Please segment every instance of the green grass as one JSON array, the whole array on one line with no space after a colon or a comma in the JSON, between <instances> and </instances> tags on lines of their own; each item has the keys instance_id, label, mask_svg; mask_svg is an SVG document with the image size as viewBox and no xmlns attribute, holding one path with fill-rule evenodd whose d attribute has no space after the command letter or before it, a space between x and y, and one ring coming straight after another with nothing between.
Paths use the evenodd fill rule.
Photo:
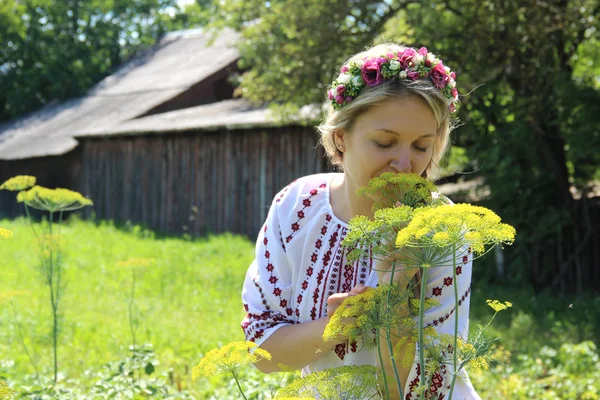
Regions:
<instances>
[{"instance_id":1,"label":"green grass","mask_svg":"<svg viewBox=\"0 0 600 400\"><path fill-rule=\"evenodd\" d=\"M126 358L131 340L127 311L128 294L131 283L131 269L117 266L117 262L133 258L154 258L153 265L142 268L137 281L136 302L143 313L138 335L138 343L152 343L160 362L158 373L173 369L168 384L188 391L196 398L229 398L235 394L235 385L227 375L192 384L190 377L192 368L208 350L231 341L244 340L239 324L244 314L240 296L245 273L253 258L254 243L246 238L229 234L194 240L168 237L160 238L138 227L122 228L108 222L94 223L73 219L61 228L66 252L64 278L66 284L62 306L64 312L59 351L59 370L67 377L77 379L76 385L90 385L84 370L97 370L105 363ZM566 365L564 358L539 351L544 347L557 350L565 343L579 343L586 340L597 343L600 336L600 301L594 297L562 298L536 294L525 289L495 286L478 281L475 273L471 303L471 329L488 320L493 311L484 304L487 298L514 302L513 308L498 315L490 331L512 354L508 366L493 367L479 377L472 378L482 398L496 398L506 392L514 398L543 398L570 398L552 396L553 382L547 380L554 360ZM26 290L31 294L13 299L28 347L36 354L43 375L51 376L51 331L48 293L37 268L38 258L35 241L30 226L24 219L0 222L0 226L13 230L14 239L0 241L2 268L0 291ZM16 324L6 303L0 307L0 377L16 388L34 372L20 343ZM267 385L279 383L280 375L263 375L252 369L240 374L250 394L267 393ZM597 367L586 369L587 374L570 374L600 381ZM511 385L525 386L523 397ZM539 363L547 364L546 369L531 369ZM589 390L600 391L597 383L592 383ZM551 393L546 397L536 397L538 393ZM581 363L590 362L588 355Z\"/></svg>"},{"instance_id":2,"label":"green grass","mask_svg":"<svg viewBox=\"0 0 600 400\"><path fill-rule=\"evenodd\" d=\"M65 287L62 305L64 317L60 339L59 368L68 377L79 377L84 370L97 367L109 361L123 358L131 342L127 310L127 302L132 276L130 268L116 266L117 262L133 258L154 258L153 265L141 268L137 281L136 302L143 313L138 335L138 342L152 343L163 365L175 368L187 387L190 368L198 362L202 354L218 345L244 338L239 324L244 314L241 302L241 287L246 270L253 259L253 244L245 238L231 234L192 241L173 238L155 239L136 228L134 233L120 229L105 221L96 226L91 223L74 220L63 227L61 232L66 250L64 277ZM51 363L51 348L49 295L37 268L36 244L31 229L25 220L1 221L0 226L13 230L14 238L0 242L3 266L0 293L15 290L27 290L31 295L15 298L14 302L29 345L40 356L40 364L48 374ZM4 306L0 312L0 344L0 361L6 365L13 361L15 366L0 371L9 379L18 380L18 376L34 373L21 347L15 325L8 307Z\"/></svg>"}]
</instances>

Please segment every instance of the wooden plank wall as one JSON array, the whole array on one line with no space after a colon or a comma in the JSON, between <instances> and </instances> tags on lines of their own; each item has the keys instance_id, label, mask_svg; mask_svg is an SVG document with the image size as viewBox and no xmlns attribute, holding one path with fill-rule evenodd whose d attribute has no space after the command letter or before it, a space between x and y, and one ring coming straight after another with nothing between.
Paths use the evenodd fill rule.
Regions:
<instances>
[{"instance_id":1,"label":"wooden plank wall","mask_svg":"<svg viewBox=\"0 0 600 400\"><path fill-rule=\"evenodd\" d=\"M0 160L0 184L12 177L19 175L31 175L36 177L37 184L45 187L54 188L59 187L72 189L77 188L80 181L81 163L82 152L80 145L77 148L66 154L59 156L54 156L40 157L18 160ZM24 206L16 201L16 193L4 190L0 190L0 219L5 218L13 218L24 215ZM39 214L34 211L31 211L36 215Z\"/></svg>"},{"instance_id":2,"label":"wooden plank wall","mask_svg":"<svg viewBox=\"0 0 600 400\"><path fill-rule=\"evenodd\" d=\"M193 235L227 232L242 233L254 239L263 223L274 195L294 179L306 175L326 171L328 167L321 147L317 147L317 137L314 128L297 126L278 129L260 129L237 131L179 133L175 134L83 139L82 192L95 201L94 210L98 219L111 219L143 224L154 230L175 234L189 233Z\"/></svg>"}]
</instances>

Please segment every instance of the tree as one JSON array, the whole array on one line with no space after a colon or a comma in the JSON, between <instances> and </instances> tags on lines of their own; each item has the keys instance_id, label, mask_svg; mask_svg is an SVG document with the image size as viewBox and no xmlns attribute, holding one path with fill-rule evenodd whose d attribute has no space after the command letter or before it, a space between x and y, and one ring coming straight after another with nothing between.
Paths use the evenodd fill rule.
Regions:
<instances>
[{"instance_id":1,"label":"tree","mask_svg":"<svg viewBox=\"0 0 600 400\"><path fill-rule=\"evenodd\" d=\"M290 1L228 0L219 3L215 25L240 29L243 38L240 42L241 65L246 71L240 78L240 91L245 97L258 103L267 102L296 106L323 101L326 88L346 56L376 42L391 40L417 46L426 45L457 72L464 104L460 117L466 123L457 132L456 143L466 146L473 164L484 177L492 192L489 206L498 210L521 233L511 255L513 271L520 277L526 276L538 287L561 283L565 287L582 289L592 275L592 260L581 251L589 247L592 236L586 222L590 217L589 201L574 199L573 188L585 198L592 179L600 179L600 96L597 64L598 52L600 3L596 0L549 0L544 2L472 0L430 1L387 0L378 2L353 0L324 2L317 0ZM580 273L567 279L565 272L574 267Z\"/></svg>"},{"instance_id":2,"label":"tree","mask_svg":"<svg viewBox=\"0 0 600 400\"><path fill-rule=\"evenodd\" d=\"M94 84L112 72L131 56L155 43L157 38L168 30L177 26L179 11L175 0L96 0L92 1L70 0L3 0L0 4L0 100L0 121L4 121L37 109L50 102L80 96Z\"/></svg>"}]
</instances>

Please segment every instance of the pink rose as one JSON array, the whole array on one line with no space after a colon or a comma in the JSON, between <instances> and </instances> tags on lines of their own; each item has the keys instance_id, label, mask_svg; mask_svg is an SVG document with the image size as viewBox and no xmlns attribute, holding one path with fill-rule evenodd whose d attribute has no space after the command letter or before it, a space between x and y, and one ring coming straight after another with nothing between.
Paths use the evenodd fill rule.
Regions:
<instances>
[{"instance_id":1,"label":"pink rose","mask_svg":"<svg viewBox=\"0 0 600 400\"><path fill-rule=\"evenodd\" d=\"M344 97L341 95L339 95L335 97L335 100L338 104L342 104L344 101Z\"/></svg>"},{"instance_id":2,"label":"pink rose","mask_svg":"<svg viewBox=\"0 0 600 400\"><path fill-rule=\"evenodd\" d=\"M408 70L407 73L407 77L412 80L414 81L420 78L420 73L416 71L412 71Z\"/></svg>"},{"instance_id":3,"label":"pink rose","mask_svg":"<svg viewBox=\"0 0 600 400\"><path fill-rule=\"evenodd\" d=\"M345 98L346 103L348 103L352 102L353 98L354 97L348 96L346 97Z\"/></svg>"},{"instance_id":4,"label":"pink rose","mask_svg":"<svg viewBox=\"0 0 600 400\"><path fill-rule=\"evenodd\" d=\"M341 73L345 73L349 71L349 70L348 66L343 66L340 71Z\"/></svg>"},{"instance_id":5,"label":"pink rose","mask_svg":"<svg viewBox=\"0 0 600 400\"><path fill-rule=\"evenodd\" d=\"M456 88L453 88L451 92L452 95L454 99L457 99L458 97L458 92Z\"/></svg>"},{"instance_id":6,"label":"pink rose","mask_svg":"<svg viewBox=\"0 0 600 400\"><path fill-rule=\"evenodd\" d=\"M456 80L456 75L454 71L450 73L451 78L454 80Z\"/></svg>"},{"instance_id":7,"label":"pink rose","mask_svg":"<svg viewBox=\"0 0 600 400\"><path fill-rule=\"evenodd\" d=\"M423 47L421 47L418 51L418 53L424 57L426 57L428 52L427 48Z\"/></svg>"},{"instance_id":8,"label":"pink rose","mask_svg":"<svg viewBox=\"0 0 600 400\"><path fill-rule=\"evenodd\" d=\"M339 94L343 94L345 91L345 86L343 85L338 85L336 89L336 92Z\"/></svg>"},{"instance_id":9,"label":"pink rose","mask_svg":"<svg viewBox=\"0 0 600 400\"><path fill-rule=\"evenodd\" d=\"M329 90L328 93L328 98L329 100L333 100L334 99L333 90Z\"/></svg>"},{"instance_id":10,"label":"pink rose","mask_svg":"<svg viewBox=\"0 0 600 400\"><path fill-rule=\"evenodd\" d=\"M384 58L369 58L364 61L362 68L362 78L366 85L371 87L379 85L383 82L383 78L381 74L380 67L381 63L380 60L387 60Z\"/></svg>"},{"instance_id":11,"label":"pink rose","mask_svg":"<svg viewBox=\"0 0 600 400\"><path fill-rule=\"evenodd\" d=\"M403 52L399 52L398 55L398 59L401 65L401 68L405 70L408 69L410 63L413 57L416 53L416 51L412 48L406 48Z\"/></svg>"},{"instance_id":12,"label":"pink rose","mask_svg":"<svg viewBox=\"0 0 600 400\"><path fill-rule=\"evenodd\" d=\"M442 89L446 86L450 79L451 78L447 75L442 62L439 62L435 67L431 69L430 73L430 77L437 89Z\"/></svg>"}]
</instances>

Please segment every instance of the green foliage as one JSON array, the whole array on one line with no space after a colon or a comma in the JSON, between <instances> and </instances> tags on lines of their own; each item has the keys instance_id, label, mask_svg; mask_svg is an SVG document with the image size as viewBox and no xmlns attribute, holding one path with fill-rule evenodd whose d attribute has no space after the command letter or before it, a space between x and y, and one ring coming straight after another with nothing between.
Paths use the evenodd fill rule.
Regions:
<instances>
[{"instance_id":1,"label":"green foliage","mask_svg":"<svg viewBox=\"0 0 600 400\"><path fill-rule=\"evenodd\" d=\"M131 341L128 311L130 269L116 266L118 262L133 257L153 258L155 262L144 269L143 279L138 279L135 298L141 314L138 336L140 342L153 343L162 364L155 369L160 376L162 368L172 368L171 384L184 390L191 388L191 367L199 360L199 354L226 342L243 339L239 324L243 317L240 296L240 284L253 257L253 245L248 239L229 234L192 240L169 238L153 239L149 231L133 226L128 230L119 229L111 222L90 223L71 218L62 228L61 233L65 246L63 277L69 284L62 301L65 312L61 326L60 357L63 375L80 380L83 387L88 385L82 371L97 369L110 361L122 359ZM36 279L36 255L29 250L35 243L30 229L23 219L14 222L2 221L2 225L14 232L15 238L2 242L4 278L0 282L0 292L26 288L32 295L14 300L27 344L38 360L41 375L48 374L51 361L50 310L46 309L47 294L42 283ZM19 344L17 327L13 325L9 308L0 308L0 324L7 329L0 330L0 376L11 382L19 382L21 378L34 372ZM192 385L198 398L209 398L217 387L225 386L229 378L218 378Z\"/></svg>"},{"instance_id":2,"label":"green foliage","mask_svg":"<svg viewBox=\"0 0 600 400\"><path fill-rule=\"evenodd\" d=\"M247 70L241 78L240 93L255 103L271 102L292 104L300 106L324 100L325 85L330 83L337 68L347 56L370 43L374 34L386 21L391 11L401 7L404 1L380 2L348 2L339 0L326 2L315 0L265 2L258 0L232 0L219 3L215 26L227 26L241 30L243 40L238 44L242 57L240 67Z\"/></svg>"},{"instance_id":3,"label":"green foliage","mask_svg":"<svg viewBox=\"0 0 600 400\"><path fill-rule=\"evenodd\" d=\"M275 398L280 400L307 399L350 400L359 400L376 399L380 397L375 389L377 381L377 375L375 366L361 365L363 366L346 366L324 370L310 374L303 378L295 381L280 391Z\"/></svg>"},{"instance_id":4,"label":"green foliage","mask_svg":"<svg viewBox=\"0 0 600 400\"><path fill-rule=\"evenodd\" d=\"M326 86L337 76L337 69L347 57L370 45L387 41L395 41L415 46L426 46L455 71L463 105L459 114L463 123L456 135L456 144L466 149L466 155L477 175L484 177L491 192L488 207L501 211L504 218L520 232L521 238L508 254L512 276L531 279L527 269L514 267L532 264L532 253L552 254L558 240L565 241L565 249L577 246L557 234L564 226L580 230L589 216L574 211L570 185L583 192L589 189L590 181L600 176L600 153L596 150L600 145L599 78L600 4L599 0L553 1L533 5L523 0L508 2L461 0L450 2L406 2L401 0L352 2L293 1L263 2L256 0L227 0L219 3L215 25L227 25L240 30L243 38L239 45L242 56L241 65L246 71L241 78L241 94L257 103L275 102L298 106L325 101ZM536 277L536 284L547 285L562 261L553 256L539 260L552 274ZM580 259L580 263L589 264L592 260Z\"/></svg>"},{"instance_id":5,"label":"green foliage","mask_svg":"<svg viewBox=\"0 0 600 400\"><path fill-rule=\"evenodd\" d=\"M131 348L131 355L123 360L109 362L105 364L100 372L86 371L86 376L95 382L88 395L92 399L107 399L117 397L128 399L133 399L143 397L154 397L162 399L194 399L187 392L171 393L172 389L168 383L168 377L169 371L165 371L159 376L155 376L156 365L160 364L150 344L139 347Z\"/></svg>"},{"instance_id":6,"label":"green foliage","mask_svg":"<svg viewBox=\"0 0 600 400\"><path fill-rule=\"evenodd\" d=\"M0 307L0 379L21 394L37 391L37 399L63 398L82 399L100 378L105 382L129 356L130 333L127 317L127 291L123 284L131 279L131 270L117 267L117 262L132 256L154 258L156 263L147 267L136 291L136 301L144 315L140 328L140 340L154 343L155 357L160 360L151 376L142 371L142 378L162 380L173 396L180 391L199 399L215 400L237 398L238 390L232 376L217 376L191 384L191 369L206 352L225 343L244 339L239 324L243 316L240 298L240 285L253 256L252 240L229 234L191 240L172 238L153 238L151 232L134 225L122 230L110 222L84 222L72 217L60 232L66 242L65 275L70 284L64 298L63 340L61 357L63 374L57 386L51 386L50 367L52 339L49 335L47 296L42 283L36 279L35 254L29 251L35 240L25 220L0 221L0 225L14 232L14 238L0 242L4 278L0 282L0 293L26 288L32 295L15 297L14 301L27 344L40 360L41 384L30 374L34 372L19 344L18 333L9 307ZM592 393L599 380L598 349L589 344L578 347L582 342L591 341L597 348L600 335L600 303L598 297L588 296L562 298L549 294L536 294L531 290L507 286L489 285L476 279L473 284L471 303L471 338L477 333L477 325L489 321L490 309L484 302L489 298L509 299L514 305L509 313L500 313L489 328L490 336L502 336L500 344L511 352L512 356L478 375L467 369L481 398L507 398L574 399L572 388L585 388ZM298 377L298 373L265 375L256 369L240 370L238 377L249 399L272 399L277 388L285 386ZM557 356L541 354L542 346L555 349ZM558 371L560 379L548 379L551 371ZM504 396L502 389L511 386L513 394ZM540 359L550 367L539 368ZM519 397L519 393L536 393ZM44 387L48 394L40 394Z\"/></svg>"},{"instance_id":7,"label":"green foliage","mask_svg":"<svg viewBox=\"0 0 600 400\"><path fill-rule=\"evenodd\" d=\"M176 0L103 0L85 1L67 0L63 1L41 0L3 0L0 4L0 90L0 121L4 121L37 109L55 100L64 100L82 95L94 84L112 72L131 56L155 43L156 39L166 31L184 25L184 21L174 17L179 14Z\"/></svg>"},{"instance_id":8,"label":"green foliage","mask_svg":"<svg viewBox=\"0 0 600 400\"><path fill-rule=\"evenodd\" d=\"M581 399L594 400L600 398L600 363L595 343L588 341L577 344L564 343L557 348L542 346L534 355L524 354L517 357L520 365L518 369L511 366L505 367L498 365L493 372L500 378L489 382L486 391L489 398L508 398L517 400L526 399Z\"/></svg>"}]
</instances>

